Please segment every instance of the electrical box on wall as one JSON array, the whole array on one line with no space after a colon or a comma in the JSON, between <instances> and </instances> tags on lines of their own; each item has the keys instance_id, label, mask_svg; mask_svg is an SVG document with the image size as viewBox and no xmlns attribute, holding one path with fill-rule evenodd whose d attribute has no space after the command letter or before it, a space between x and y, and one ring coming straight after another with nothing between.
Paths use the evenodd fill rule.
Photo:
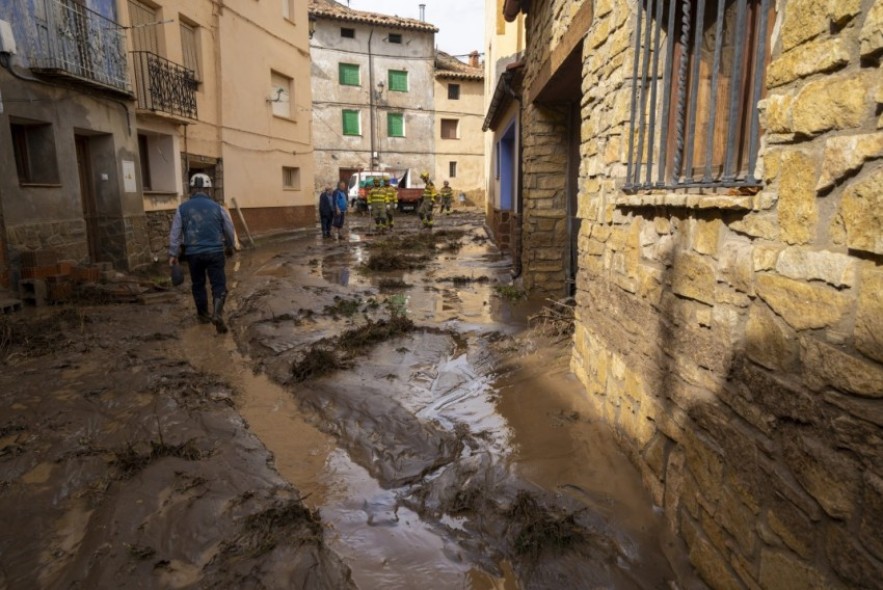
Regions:
<instances>
[{"instance_id":1,"label":"electrical box on wall","mask_svg":"<svg viewBox=\"0 0 883 590\"><path fill-rule=\"evenodd\" d=\"M0 53L16 54L16 44L13 32L10 23L4 20L0 20Z\"/></svg>"}]
</instances>

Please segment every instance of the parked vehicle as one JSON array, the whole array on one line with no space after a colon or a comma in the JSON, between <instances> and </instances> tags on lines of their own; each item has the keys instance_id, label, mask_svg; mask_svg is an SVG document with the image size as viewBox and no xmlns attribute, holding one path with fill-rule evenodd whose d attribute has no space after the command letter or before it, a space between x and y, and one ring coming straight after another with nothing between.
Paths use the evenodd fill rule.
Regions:
<instances>
[{"instance_id":1,"label":"parked vehicle","mask_svg":"<svg viewBox=\"0 0 883 590\"><path fill-rule=\"evenodd\" d=\"M419 177L419 172L415 172L412 168L404 171L398 181L397 190L398 204L397 209L403 212L416 210L422 197L425 184Z\"/></svg>"}]
</instances>

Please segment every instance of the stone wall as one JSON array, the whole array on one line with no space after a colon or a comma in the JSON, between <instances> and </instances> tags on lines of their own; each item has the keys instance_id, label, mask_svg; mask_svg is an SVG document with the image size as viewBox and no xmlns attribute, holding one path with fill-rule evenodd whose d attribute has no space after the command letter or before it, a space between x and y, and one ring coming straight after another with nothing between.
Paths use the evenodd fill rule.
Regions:
<instances>
[{"instance_id":1,"label":"stone wall","mask_svg":"<svg viewBox=\"0 0 883 590\"><path fill-rule=\"evenodd\" d=\"M760 165L764 187L757 195L704 192L625 195L620 189L625 177L636 0L595 0L593 23L584 45L577 326L572 363L599 415L613 426L673 529L685 539L696 571L713 588L879 588L883 577L883 401L883 117L883 74L883 0L779 0L762 117ZM540 263L549 250L530 236L542 223L559 219L564 207L554 169L564 156L548 138L557 125L555 117L525 104L525 270L536 280L550 280ZM528 63L538 63L555 34L551 25L562 2L531 3Z\"/></svg>"},{"instance_id":2,"label":"stone wall","mask_svg":"<svg viewBox=\"0 0 883 590\"><path fill-rule=\"evenodd\" d=\"M547 107L524 100L523 105L521 136L522 146L523 203L523 281L526 289L535 293L563 294L566 290L567 238L567 109ZM524 88L528 89L541 74L550 55L567 30L573 16L584 2L568 0L546 0L533 3L528 24Z\"/></svg>"}]
</instances>

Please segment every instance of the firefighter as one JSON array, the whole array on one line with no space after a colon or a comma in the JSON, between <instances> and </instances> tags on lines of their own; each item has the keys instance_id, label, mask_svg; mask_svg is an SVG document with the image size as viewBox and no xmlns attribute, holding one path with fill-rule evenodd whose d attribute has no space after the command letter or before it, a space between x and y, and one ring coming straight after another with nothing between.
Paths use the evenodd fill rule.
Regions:
<instances>
[{"instance_id":1,"label":"firefighter","mask_svg":"<svg viewBox=\"0 0 883 590\"><path fill-rule=\"evenodd\" d=\"M447 215L449 215L451 211L451 207L453 199L453 189L449 185L449 181L445 180L443 186L439 192L439 195L441 199L440 209L440 213L443 212Z\"/></svg>"},{"instance_id":2,"label":"firefighter","mask_svg":"<svg viewBox=\"0 0 883 590\"><path fill-rule=\"evenodd\" d=\"M417 211L424 228L431 229L433 225L433 210L438 193L427 172L423 172L420 176L425 184L421 202Z\"/></svg>"},{"instance_id":3,"label":"firefighter","mask_svg":"<svg viewBox=\"0 0 883 590\"><path fill-rule=\"evenodd\" d=\"M394 215L398 200L396 187L391 186L390 178L385 178L383 182L383 187L385 191L387 199L387 207L386 211L387 215L387 225L391 230L394 226Z\"/></svg>"},{"instance_id":4,"label":"firefighter","mask_svg":"<svg viewBox=\"0 0 883 590\"><path fill-rule=\"evenodd\" d=\"M373 178L373 187L369 192L367 196L367 204L372 213L376 225L376 229L382 232L386 230L387 216L387 197L385 188L382 186L380 177Z\"/></svg>"}]
</instances>

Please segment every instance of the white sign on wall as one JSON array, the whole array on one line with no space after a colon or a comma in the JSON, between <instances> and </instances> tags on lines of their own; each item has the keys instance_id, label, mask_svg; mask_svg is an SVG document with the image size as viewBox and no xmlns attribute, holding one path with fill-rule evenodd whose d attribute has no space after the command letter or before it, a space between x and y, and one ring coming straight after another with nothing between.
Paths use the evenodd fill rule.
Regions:
<instances>
[{"instance_id":1,"label":"white sign on wall","mask_svg":"<svg viewBox=\"0 0 883 590\"><path fill-rule=\"evenodd\" d=\"M127 160L123 160L122 164L124 184L124 191L127 193L137 193L137 188L135 166L134 161Z\"/></svg>"}]
</instances>

